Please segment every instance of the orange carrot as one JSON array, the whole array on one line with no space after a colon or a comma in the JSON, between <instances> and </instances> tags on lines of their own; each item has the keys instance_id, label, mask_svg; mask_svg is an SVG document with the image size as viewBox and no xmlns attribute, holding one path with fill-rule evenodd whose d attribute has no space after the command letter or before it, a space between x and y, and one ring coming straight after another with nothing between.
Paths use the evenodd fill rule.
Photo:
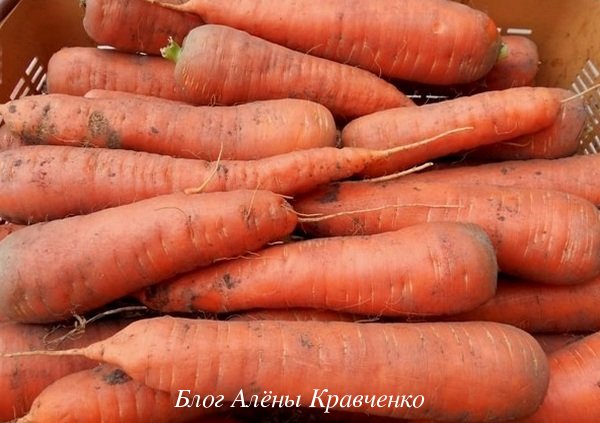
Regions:
<instances>
[{"instance_id":1,"label":"orange carrot","mask_svg":"<svg viewBox=\"0 0 600 423\"><path fill-rule=\"evenodd\" d=\"M25 144L24 140L19 136L14 134L9 130L7 125L3 124L0 128L0 151L3 151L12 148L20 146Z\"/></svg>"},{"instance_id":2,"label":"orange carrot","mask_svg":"<svg viewBox=\"0 0 600 423\"><path fill-rule=\"evenodd\" d=\"M12 234L0 243L0 308L10 319L26 322L43 322L60 320L73 314L89 311L147 286L220 259L233 257L261 248L267 243L282 238L291 232L296 224L296 216L286 202L279 196L266 191L231 191L233 192L191 195L177 194L161 196L85 215L31 225Z\"/></svg>"},{"instance_id":3,"label":"orange carrot","mask_svg":"<svg viewBox=\"0 0 600 423\"><path fill-rule=\"evenodd\" d=\"M191 29L202 24L202 20L198 16L163 8L143 0L85 0L84 4L85 12L83 20L83 26L87 34L99 45L109 45L119 50L133 53L140 52L156 55L160 55L160 50L171 37L180 42Z\"/></svg>"},{"instance_id":4,"label":"orange carrot","mask_svg":"<svg viewBox=\"0 0 600 423\"><path fill-rule=\"evenodd\" d=\"M345 126L342 132L342 142L344 146L360 147L375 149L387 149L401 145L410 145L439 133L456 128L471 127L472 131L461 131L439 139L435 142L419 145L391 156L386 162L369 167L364 174L368 176L379 176L388 173L393 173L444 156L478 146L514 138L521 135L535 132L551 125L555 120L561 108L561 101L566 90L556 88L534 87L520 87L506 90L492 91L411 108L393 108L356 119Z\"/></svg>"},{"instance_id":5,"label":"orange carrot","mask_svg":"<svg viewBox=\"0 0 600 423\"><path fill-rule=\"evenodd\" d=\"M501 52L495 64L482 80L482 85L487 90L499 90L522 86L531 86L535 85L535 78L537 74L540 62L539 54L537 44L529 37L518 35L501 35L502 45Z\"/></svg>"},{"instance_id":6,"label":"orange carrot","mask_svg":"<svg viewBox=\"0 0 600 423\"><path fill-rule=\"evenodd\" d=\"M598 375L600 371L600 331L556 351L548 357L550 372L550 379L547 393L541 405L535 413L529 417L518 421L520 423L556 423L571 422L592 423L600 420L600 409L598 405L600 398L598 386Z\"/></svg>"},{"instance_id":7,"label":"orange carrot","mask_svg":"<svg viewBox=\"0 0 600 423\"><path fill-rule=\"evenodd\" d=\"M58 380L43 390L33 403L31 409L27 415L19 419L15 423L88 423L124 422L131 423L191 423L212 412L211 408L195 407L176 407L176 396L149 388L141 383L133 380L125 372L114 366L102 365L92 369L88 369L70 374Z\"/></svg>"},{"instance_id":8,"label":"orange carrot","mask_svg":"<svg viewBox=\"0 0 600 423\"><path fill-rule=\"evenodd\" d=\"M0 216L13 222L31 223L87 213L160 195L178 192L208 192L262 189L289 196L309 191L321 184L349 177L364 169L368 163L382 158L381 152L360 149L325 147L297 151L257 160L249 160L208 162L134 151L38 145L21 147L0 153L0 178L3 182L3 188L0 194ZM87 194L82 195L82 188Z\"/></svg>"},{"instance_id":9,"label":"orange carrot","mask_svg":"<svg viewBox=\"0 0 600 423\"><path fill-rule=\"evenodd\" d=\"M324 106L306 100L286 99L263 101L228 107L197 107L130 96L108 99L92 99L74 96L55 94L56 95L31 96L12 101L0 106L0 112L11 131L33 144L88 145L102 147L131 149L181 157L215 160L219 157L223 159L255 159L307 148L337 145L337 136L335 123L330 112Z\"/></svg>"},{"instance_id":10,"label":"orange carrot","mask_svg":"<svg viewBox=\"0 0 600 423\"><path fill-rule=\"evenodd\" d=\"M385 182L341 182L324 187L296 199L294 206L298 212L326 216L302 224L304 230L311 235L330 236L354 234L369 234L393 230L417 223L431 221L458 221L478 224L486 230L496 248L500 270L522 278L557 284L579 283L600 275L600 222L598 210L593 204L581 198L557 191L495 186L459 185L448 183L407 183L397 180Z\"/></svg>"},{"instance_id":11,"label":"orange carrot","mask_svg":"<svg viewBox=\"0 0 600 423\"><path fill-rule=\"evenodd\" d=\"M473 309L494 296L498 269L494 250L485 232L477 226L445 222L416 224L403 229L369 236L339 237L310 240L274 246L258 252L255 256L224 262L177 277L168 282L155 285L145 290L138 297L145 306L163 312L179 312L204 311L217 313L262 308L309 307L358 314L379 316L394 315L436 315L453 314Z\"/></svg>"},{"instance_id":12,"label":"orange carrot","mask_svg":"<svg viewBox=\"0 0 600 423\"><path fill-rule=\"evenodd\" d=\"M442 0L388 0L367 2L356 0L330 0L319 4L309 1L284 0L255 2L251 1L223 2L215 0L188 0L179 5L164 5L174 9L197 14L207 23L227 25L246 31L257 36L302 52L369 70L375 74L400 79L442 84L466 82L476 80L489 71L496 61L501 44L495 23L484 13L459 3ZM153 3L167 3L160 0L149 0Z\"/></svg>"},{"instance_id":13,"label":"orange carrot","mask_svg":"<svg viewBox=\"0 0 600 423\"><path fill-rule=\"evenodd\" d=\"M224 401L240 406L240 389L246 405L249 395L257 394L259 401L268 393L267 403L283 396L299 401L301 406L313 405L328 410L345 410L402 418L424 418L469 421L514 419L529 415L540 405L547 388L548 378L547 359L536 340L525 332L511 326L488 322L389 324L363 324L344 322L295 322L275 321L243 322L188 319L165 317L138 320L107 341L81 349L55 352L59 354L81 355L118 366L133 378L152 388L174 393L189 389L189 395L222 395ZM389 401L390 397L402 401L402 395L411 403L422 404L417 407L404 407ZM375 399L385 396L382 404L365 402L365 395ZM346 403L347 398L362 398L361 403Z\"/></svg>"},{"instance_id":14,"label":"orange carrot","mask_svg":"<svg viewBox=\"0 0 600 423\"><path fill-rule=\"evenodd\" d=\"M92 47L65 47L52 55L48 63L46 81L48 93L58 93L82 96L91 89L104 89L130 92L160 97L168 99L185 101L173 75L174 69L173 64L159 57L133 54Z\"/></svg>"},{"instance_id":15,"label":"orange carrot","mask_svg":"<svg viewBox=\"0 0 600 423\"><path fill-rule=\"evenodd\" d=\"M563 95L563 104L559 113L554 122L549 126L536 132L527 134L502 142L481 146L465 153L467 159L473 161L482 161L518 160L538 158L547 159L553 159L571 156L577 152L580 147L580 137L584 130L587 117L586 105L583 97L573 97L574 93L564 90Z\"/></svg>"},{"instance_id":16,"label":"orange carrot","mask_svg":"<svg viewBox=\"0 0 600 423\"><path fill-rule=\"evenodd\" d=\"M392 85L372 73L356 67L316 57L292 50L230 27L206 24L191 30L180 47L173 41L163 52L163 56L175 61L174 79L179 83L187 101L194 104L211 104L226 105L259 100L286 98L310 100L325 105L337 118L348 119L385 109L415 105L412 101Z\"/></svg>"},{"instance_id":17,"label":"orange carrot","mask_svg":"<svg viewBox=\"0 0 600 423\"><path fill-rule=\"evenodd\" d=\"M577 155L553 160L545 159L518 160L467 166L460 166L409 174L402 177L402 181L407 183L444 181L446 183L461 184L494 185L513 187L522 187L558 190L582 197L600 207L600 192L596 181L600 180L600 154L590 154L588 155Z\"/></svg>"},{"instance_id":18,"label":"orange carrot","mask_svg":"<svg viewBox=\"0 0 600 423\"><path fill-rule=\"evenodd\" d=\"M585 332L600 331L600 318L597 311L600 306L600 278L597 277L584 283L571 286L550 286L546 284L522 280L513 280L502 278L498 281L498 288L495 296L484 304L470 311L449 318L453 320L471 320L494 321L512 325L533 333Z\"/></svg>"},{"instance_id":19,"label":"orange carrot","mask_svg":"<svg viewBox=\"0 0 600 423\"><path fill-rule=\"evenodd\" d=\"M93 361L77 357L25 357L5 358L0 356L0 420L4 422L26 414L34 400L41 391L56 380L70 373L94 367L97 363ZM44 349L70 348L83 346L111 336L132 321L115 319L96 322L89 325L76 336L68 336L69 329L65 327L53 327L45 325L28 325L11 322L0 322L0 354L22 351L30 351Z\"/></svg>"}]
</instances>

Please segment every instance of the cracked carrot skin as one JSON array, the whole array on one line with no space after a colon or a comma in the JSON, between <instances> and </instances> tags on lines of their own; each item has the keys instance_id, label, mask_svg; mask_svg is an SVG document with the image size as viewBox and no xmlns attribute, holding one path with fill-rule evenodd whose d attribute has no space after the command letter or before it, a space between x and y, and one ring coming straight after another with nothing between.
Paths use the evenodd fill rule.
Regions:
<instances>
[{"instance_id":1,"label":"cracked carrot skin","mask_svg":"<svg viewBox=\"0 0 600 423\"><path fill-rule=\"evenodd\" d=\"M483 145L491 144L536 132L552 125L561 110L561 101L569 91L558 88L536 87L518 87L505 90L486 92L411 108L392 108L358 118L347 124L342 131L342 145L347 146L376 149L387 149L403 145L407 146L456 128L469 128L471 129L453 133L429 143L411 148L392 155L384 162L373 165L365 170L364 176L371 177L394 173L453 153L457 153Z\"/></svg>"},{"instance_id":2,"label":"cracked carrot skin","mask_svg":"<svg viewBox=\"0 0 600 423\"><path fill-rule=\"evenodd\" d=\"M226 160L211 162L128 150L39 145L22 147L0 153L0 177L3 187L0 197L0 216L13 222L32 223L89 213L110 207L127 204L151 197L200 188L203 193L249 189L260 189L291 196L306 192L324 183L347 178L363 170L368 163L382 158L380 152L361 149L328 147L305 149L256 160ZM81 196L82 189L87 192Z\"/></svg>"},{"instance_id":3,"label":"cracked carrot skin","mask_svg":"<svg viewBox=\"0 0 600 423\"><path fill-rule=\"evenodd\" d=\"M43 357L39 356L23 357L0 357L0 421L4 422L25 415L40 392L53 382L70 373L95 367L97 363L88 359L77 357ZM67 326L62 327L55 325L29 325L13 322L0 322L0 354L27 351L82 347L110 336L126 326L132 320L122 319L112 319L99 321L86 326L84 331L76 336L64 337L71 328ZM81 401L81 396L76 397Z\"/></svg>"},{"instance_id":4,"label":"cracked carrot skin","mask_svg":"<svg viewBox=\"0 0 600 423\"><path fill-rule=\"evenodd\" d=\"M269 99L292 98L314 101L327 107L335 117L341 120L350 119L384 109L415 105L412 101L395 87L376 75L360 68L305 54L268 41L231 27L206 24L191 30L180 47L172 43L162 54L175 62L174 76L188 102L195 104L208 104L227 105Z\"/></svg>"},{"instance_id":5,"label":"cracked carrot skin","mask_svg":"<svg viewBox=\"0 0 600 423\"><path fill-rule=\"evenodd\" d=\"M598 405L600 394L598 387L598 375L600 371L600 333L593 333L552 353L548 358L550 373L548 391L541 405L534 414L527 418L516 420L520 423L561 423L571 421L586 423L596 422L600 420L600 412Z\"/></svg>"},{"instance_id":6,"label":"cracked carrot skin","mask_svg":"<svg viewBox=\"0 0 600 423\"><path fill-rule=\"evenodd\" d=\"M12 234L0 242L0 308L7 317L17 321L34 323L56 321L94 309L150 285L220 259L238 256L261 248L268 243L283 238L293 231L297 222L296 214L282 197L267 191L253 190L236 191L190 195L174 194L160 196L84 215L30 225Z\"/></svg>"},{"instance_id":7,"label":"cracked carrot skin","mask_svg":"<svg viewBox=\"0 0 600 423\"><path fill-rule=\"evenodd\" d=\"M511 326L487 322L384 324L363 324L344 322L286 322L282 321L232 322L165 317L138 320L108 340L70 353L79 354L120 367L130 376L152 388L174 393L181 389L189 389L192 394L204 395L217 393L224 396L224 401L233 401L241 389L247 395L258 394L260 398L265 391L294 398L300 395L302 405L309 405L315 389L328 389L328 394L357 396L362 395L424 395L424 404L419 408L370 406L366 403L346 410L403 418L439 418L468 421L512 419L530 415L541 403L548 384L547 359L539 344L527 333Z\"/></svg>"},{"instance_id":8,"label":"cracked carrot skin","mask_svg":"<svg viewBox=\"0 0 600 423\"><path fill-rule=\"evenodd\" d=\"M558 191L486 185L462 185L440 182L406 183L400 180L385 182L345 182L333 183L296 198L292 203L297 212L322 215L342 214L316 222L301 222L303 230L312 236L335 236L355 234L370 234L398 229L417 223L436 221L455 221L479 224L488 234L496 250L500 271L521 278L551 284L574 284L589 280L600 275L600 218L597 208L590 202L578 197Z\"/></svg>"},{"instance_id":9,"label":"cracked carrot skin","mask_svg":"<svg viewBox=\"0 0 600 423\"><path fill-rule=\"evenodd\" d=\"M160 97L173 100L185 101L173 75L174 69L174 64L156 56L134 54L93 47L64 47L52 55L48 63L46 81L48 93L58 93L82 96L92 89L104 89L129 92Z\"/></svg>"},{"instance_id":10,"label":"cracked carrot skin","mask_svg":"<svg viewBox=\"0 0 600 423\"><path fill-rule=\"evenodd\" d=\"M15 422L18 423L99 423L116 422L139 423L193 423L203 416L211 414L211 410L203 407L175 408L177 398L167 393L150 388L137 381L135 381L119 368L111 365L101 365L91 369L82 370L65 376L44 389L34 401L28 414Z\"/></svg>"},{"instance_id":11,"label":"cracked carrot skin","mask_svg":"<svg viewBox=\"0 0 600 423\"><path fill-rule=\"evenodd\" d=\"M209 23L231 26L298 51L369 70L377 75L436 84L449 84L473 81L485 75L496 62L500 49L500 39L495 22L483 12L459 3L442 0L388 0L367 2L358 0L332 0L321 2L285 0L281 1L255 1L241 0L224 3L216 0L188 0L179 5L170 5L160 0L148 0L178 10L194 13Z\"/></svg>"},{"instance_id":12,"label":"cracked carrot skin","mask_svg":"<svg viewBox=\"0 0 600 423\"><path fill-rule=\"evenodd\" d=\"M172 36L179 43L191 29L202 24L202 20L196 15L166 9L155 4L151 4L144 0L85 0L84 7L83 27L88 35L99 45L109 45L121 51L136 53L140 52L160 56L160 50Z\"/></svg>"},{"instance_id":13,"label":"cracked carrot skin","mask_svg":"<svg viewBox=\"0 0 600 423\"><path fill-rule=\"evenodd\" d=\"M71 95L51 94L20 98L0 106L0 112L10 131L32 144L48 144L104 147L137 150L173 156L207 160L226 159L248 160L261 158L292 151L323 146L335 146L337 141L336 125L332 114L322 105L305 100L295 99L281 99L255 102L226 107L194 106L159 100L153 102L146 97L127 95L115 98L87 98Z\"/></svg>"},{"instance_id":14,"label":"cracked carrot skin","mask_svg":"<svg viewBox=\"0 0 600 423\"><path fill-rule=\"evenodd\" d=\"M163 312L187 312L202 311L219 313L264 308L309 307L363 315L396 316L448 315L475 308L494 296L498 271L494 249L486 233L479 226L450 222L434 222L414 225L400 230L367 236L349 236L315 239L273 246L258 252L251 257L224 262L177 277L170 281L150 287L137 296L145 306ZM309 263L318 264L318 273Z\"/></svg>"}]
</instances>

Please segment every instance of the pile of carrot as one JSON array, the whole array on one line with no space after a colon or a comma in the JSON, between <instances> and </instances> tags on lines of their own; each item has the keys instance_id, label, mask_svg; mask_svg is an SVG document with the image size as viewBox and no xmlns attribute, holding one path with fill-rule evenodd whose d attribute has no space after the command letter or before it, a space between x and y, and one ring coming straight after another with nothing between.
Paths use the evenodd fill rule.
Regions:
<instances>
[{"instance_id":1,"label":"pile of carrot","mask_svg":"<svg viewBox=\"0 0 600 423\"><path fill-rule=\"evenodd\" d=\"M85 0L82 27L99 47L64 47L48 63L46 91L0 103L0 371L3 375L0 421L104 423L232 421L519 422L600 421L597 371L600 367L600 191L595 184L600 158L577 154L586 128L586 93L535 84L541 55L530 37L501 34L492 18L482 11L452 0L309 1ZM437 98L424 103L418 92L429 92Z\"/></svg>"}]
</instances>

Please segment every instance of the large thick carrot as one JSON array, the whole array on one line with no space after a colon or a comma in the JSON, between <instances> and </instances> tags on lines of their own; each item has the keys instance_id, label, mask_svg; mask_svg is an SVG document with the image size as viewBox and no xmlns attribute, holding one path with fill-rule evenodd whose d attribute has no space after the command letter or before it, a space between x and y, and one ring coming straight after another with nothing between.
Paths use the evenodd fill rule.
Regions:
<instances>
[{"instance_id":1,"label":"large thick carrot","mask_svg":"<svg viewBox=\"0 0 600 423\"><path fill-rule=\"evenodd\" d=\"M551 333L600 331L600 317L597 312L600 305L600 278L597 277L584 283L571 286L555 286L523 280L499 279L496 295L484 304L468 312L449 317L453 320L475 320L500 322L513 325L532 333Z\"/></svg>"},{"instance_id":2,"label":"large thick carrot","mask_svg":"<svg viewBox=\"0 0 600 423\"><path fill-rule=\"evenodd\" d=\"M152 102L146 97L130 96L108 99L93 99L68 95L49 95L31 96L8 102L0 106L0 113L13 133L33 144L83 145L90 146L129 149L175 156L208 160L225 159L255 159L307 148L337 145L337 134L333 116L324 106L307 100L289 99L261 101L230 107L197 107L158 100Z\"/></svg>"},{"instance_id":3,"label":"large thick carrot","mask_svg":"<svg viewBox=\"0 0 600 423\"><path fill-rule=\"evenodd\" d=\"M388 173L392 173L444 156L479 146L498 142L538 131L549 126L556 120L561 108L561 101L564 97L565 90L558 88L534 87L518 87L505 90L487 92L411 108L395 108L378 112L356 119L345 126L342 132L342 143L346 146L380 149L386 149L402 145L410 145L439 133L456 128L471 127L472 130L458 132L424 145L418 145L389 157L386 162L369 167L364 174L368 176L379 176Z\"/></svg>"},{"instance_id":4,"label":"large thick carrot","mask_svg":"<svg viewBox=\"0 0 600 423\"><path fill-rule=\"evenodd\" d=\"M382 152L361 149L325 147L296 151L256 160L247 160L209 162L135 151L38 145L21 147L0 153L0 179L3 185L0 195L0 216L12 222L31 223L87 213L160 195L178 192L207 192L262 189L284 195L293 196L313 189L321 184L350 177L364 169L367 164L383 158Z\"/></svg>"},{"instance_id":5,"label":"large thick carrot","mask_svg":"<svg viewBox=\"0 0 600 423\"><path fill-rule=\"evenodd\" d=\"M298 52L227 26L206 24L193 29L188 33L181 47L172 42L162 55L175 61L174 79L178 82L187 101L194 104L211 104L226 105L259 100L286 98L295 98L309 100L323 104L338 118L350 119L384 109L415 105L412 101L392 85L374 74L359 68Z\"/></svg>"},{"instance_id":6,"label":"large thick carrot","mask_svg":"<svg viewBox=\"0 0 600 423\"><path fill-rule=\"evenodd\" d=\"M600 154L590 154L588 155L577 155L556 159L539 159L506 161L502 162L450 167L417 173L413 173L402 176L402 181L406 183L429 182L441 182L459 184L492 185L558 190L584 198L600 207L600 189L598 189L597 182L600 178Z\"/></svg>"},{"instance_id":7,"label":"large thick carrot","mask_svg":"<svg viewBox=\"0 0 600 423\"><path fill-rule=\"evenodd\" d=\"M154 390L137 381L135 381L119 368L108 365L101 365L95 368L83 370L62 377L42 391L33 403L28 414L19 419L14 423L99 423L116 422L139 423L190 423L202 421L201 417L210 414L212 410L208 407L175 407L177 397L165 392Z\"/></svg>"},{"instance_id":8,"label":"large thick carrot","mask_svg":"<svg viewBox=\"0 0 600 423\"><path fill-rule=\"evenodd\" d=\"M294 206L298 212L326 216L303 223L304 230L312 235L329 236L356 234L369 234L393 230L417 223L429 221L455 221L479 224L486 230L496 249L500 270L522 278L558 284L579 283L600 275L600 215L593 204L581 198L558 191L496 186L460 185L449 183L407 183L397 180L385 182L344 182L331 184L296 199Z\"/></svg>"},{"instance_id":9,"label":"large thick carrot","mask_svg":"<svg viewBox=\"0 0 600 423\"><path fill-rule=\"evenodd\" d=\"M67 374L96 366L97 362L77 357L21 357L7 358L0 356L0 421L4 422L26 414L34 400L42 390L55 381ZM132 320L120 319L98 321L89 325L75 336L68 336L69 327L52 327L48 325L28 325L11 322L0 322L0 354L45 349L50 350L85 346L110 336L127 325Z\"/></svg>"},{"instance_id":10,"label":"large thick carrot","mask_svg":"<svg viewBox=\"0 0 600 423\"><path fill-rule=\"evenodd\" d=\"M296 216L282 197L267 191L231 191L233 192L189 195L177 194L161 196L85 215L31 225L9 235L0 244L0 309L11 319L26 322L55 321L96 308L147 286L220 259L233 257L261 248L267 243L285 237L296 227Z\"/></svg>"},{"instance_id":11,"label":"large thick carrot","mask_svg":"<svg viewBox=\"0 0 600 423\"><path fill-rule=\"evenodd\" d=\"M561 109L555 121L548 127L536 132L524 135L502 142L480 146L464 153L465 159L472 162L483 161L521 160L530 159L554 159L571 156L580 149L580 137L583 133L588 115L585 101L581 95L576 97L569 91L565 91Z\"/></svg>"},{"instance_id":12,"label":"large thick carrot","mask_svg":"<svg viewBox=\"0 0 600 423\"><path fill-rule=\"evenodd\" d=\"M400 315L444 315L472 309L492 298L495 292L498 269L494 250L486 233L478 226L446 222L416 224L403 229L369 236L339 237L315 239L270 247L258 252L256 256L221 263L177 277L171 281L150 287L138 296L144 305L162 312L180 312L201 311L221 313L259 308L311 307L373 316Z\"/></svg>"},{"instance_id":13,"label":"large thick carrot","mask_svg":"<svg viewBox=\"0 0 600 423\"><path fill-rule=\"evenodd\" d=\"M496 61L500 46L500 40L495 23L486 14L457 2L442 0L389 0L368 2L357 0L330 0L319 4L309 1L240 1L224 3L216 0L189 0L180 5L164 5L178 10L195 13L207 22L235 27L263 38L299 51L360 67L388 77L440 84L460 83L476 80L489 71ZM166 3L160 0L149 0L154 3Z\"/></svg>"},{"instance_id":14,"label":"large thick carrot","mask_svg":"<svg viewBox=\"0 0 600 423\"><path fill-rule=\"evenodd\" d=\"M185 389L192 395L218 394L237 407L241 406L239 395L241 390L245 405L253 393L260 399L269 393L268 402L283 396L299 401L300 405L361 412L401 418L423 418L470 421L513 419L530 415L541 403L548 384L547 358L537 342L527 333L511 326L489 322L390 324L363 324L344 322L294 322L274 321L244 322L185 319L166 316L134 322L109 340L84 348L56 353L81 355L118 366L133 378L152 388L172 392ZM402 395L411 402L422 403L419 407L408 407L392 402L397 398L401 401ZM345 403L349 398L361 398L361 403ZM375 399L375 403L365 402L365 395ZM384 395L382 403L376 401Z\"/></svg>"},{"instance_id":15,"label":"large thick carrot","mask_svg":"<svg viewBox=\"0 0 600 423\"><path fill-rule=\"evenodd\" d=\"M87 34L99 45L109 45L119 50L133 53L142 52L159 56L160 50L171 37L181 43L186 34L193 28L202 24L202 20L196 15L176 11L163 8L143 0L85 0L84 4L85 10L83 21L83 26Z\"/></svg>"},{"instance_id":16,"label":"large thick carrot","mask_svg":"<svg viewBox=\"0 0 600 423\"><path fill-rule=\"evenodd\" d=\"M180 89L173 76L174 64L154 56L134 54L92 47L65 47L52 55L48 63L46 81L48 93L58 93L82 96L91 89L104 89L130 92L161 97L168 99L185 101Z\"/></svg>"},{"instance_id":17,"label":"large thick carrot","mask_svg":"<svg viewBox=\"0 0 600 423\"><path fill-rule=\"evenodd\" d=\"M598 405L600 398L600 390L598 386L598 375L600 371L600 332L597 332L552 353L548 358L550 370L550 379L547 393L541 405L535 413L529 417L517 421L521 423L557 423L570 422L593 423L600 420L600 409Z\"/></svg>"}]
</instances>

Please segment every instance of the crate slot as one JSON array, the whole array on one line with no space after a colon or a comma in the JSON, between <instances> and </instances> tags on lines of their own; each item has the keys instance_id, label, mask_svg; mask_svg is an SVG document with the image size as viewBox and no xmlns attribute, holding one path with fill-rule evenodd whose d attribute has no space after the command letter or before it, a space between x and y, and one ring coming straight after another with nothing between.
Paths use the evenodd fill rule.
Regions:
<instances>
[{"instance_id":1,"label":"crate slot","mask_svg":"<svg viewBox=\"0 0 600 423\"><path fill-rule=\"evenodd\" d=\"M26 75L30 76L32 73L34 68L35 68L39 61L38 57L34 57L30 62L27 67L25 73Z\"/></svg>"},{"instance_id":2,"label":"crate slot","mask_svg":"<svg viewBox=\"0 0 600 423\"><path fill-rule=\"evenodd\" d=\"M31 60L25 70L24 74L15 85L9 97L12 100L31 94L37 94L41 92L41 88L45 81L45 70L43 65L37 56L31 59Z\"/></svg>"},{"instance_id":3,"label":"crate slot","mask_svg":"<svg viewBox=\"0 0 600 423\"><path fill-rule=\"evenodd\" d=\"M533 31L532 29L528 28L512 28L510 27L505 30L506 35L517 35L528 36L532 35Z\"/></svg>"}]
</instances>

